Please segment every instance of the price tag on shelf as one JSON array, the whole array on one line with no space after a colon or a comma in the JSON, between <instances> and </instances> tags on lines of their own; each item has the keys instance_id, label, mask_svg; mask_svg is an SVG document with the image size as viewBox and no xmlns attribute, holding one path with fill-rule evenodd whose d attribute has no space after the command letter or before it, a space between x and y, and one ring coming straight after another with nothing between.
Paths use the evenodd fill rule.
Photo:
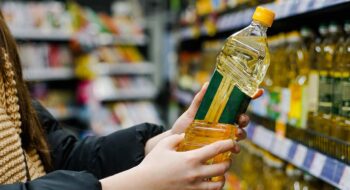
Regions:
<instances>
[{"instance_id":1,"label":"price tag on shelf","mask_svg":"<svg viewBox=\"0 0 350 190\"><path fill-rule=\"evenodd\" d=\"M297 166L302 167L303 163L307 153L307 148L303 145L298 145L296 151L296 152L293 159L293 163Z\"/></svg>"},{"instance_id":2,"label":"price tag on shelf","mask_svg":"<svg viewBox=\"0 0 350 190\"><path fill-rule=\"evenodd\" d=\"M288 156L289 150L292 144L292 142L288 139L277 137L276 137L272 147L271 152L279 156L284 159L286 159Z\"/></svg>"},{"instance_id":3,"label":"price tag on shelf","mask_svg":"<svg viewBox=\"0 0 350 190\"><path fill-rule=\"evenodd\" d=\"M297 144L291 141L290 140L291 144L288 152L287 160L291 162L292 162L296 152L297 148Z\"/></svg>"},{"instance_id":4,"label":"price tag on shelf","mask_svg":"<svg viewBox=\"0 0 350 190\"><path fill-rule=\"evenodd\" d=\"M303 168L307 169L308 170L309 170L314 159L315 153L316 152L310 149L308 149L303 163Z\"/></svg>"},{"instance_id":5,"label":"price tag on shelf","mask_svg":"<svg viewBox=\"0 0 350 190\"><path fill-rule=\"evenodd\" d=\"M326 156L322 154L318 153L316 153L313 161L310 168L310 173L317 177L319 177L321 174L323 168L325 164L326 158Z\"/></svg>"},{"instance_id":6,"label":"price tag on shelf","mask_svg":"<svg viewBox=\"0 0 350 190\"><path fill-rule=\"evenodd\" d=\"M339 187L344 190L350 190L350 166L346 166L346 168L345 168L341 179L339 183Z\"/></svg>"},{"instance_id":7,"label":"price tag on shelf","mask_svg":"<svg viewBox=\"0 0 350 190\"><path fill-rule=\"evenodd\" d=\"M266 150L270 150L272 144L274 140L274 133L263 127L259 126L257 126L254 132L253 138L252 139L254 143L260 146Z\"/></svg>"},{"instance_id":8,"label":"price tag on shelf","mask_svg":"<svg viewBox=\"0 0 350 190\"><path fill-rule=\"evenodd\" d=\"M336 163L336 167L332 181L333 180L336 184L340 184L339 183L343 175L344 171L346 167L347 166L343 163L336 160L335 160L337 164Z\"/></svg>"},{"instance_id":9,"label":"price tag on shelf","mask_svg":"<svg viewBox=\"0 0 350 190\"><path fill-rule=\"evenodd\" d=\"M252 139L254 134L255 129L256 127L255 128L256 124L254 122L250 122L246 128L245 131L246 129L248 139Z\"/></svg>"},{"instance_id":10,"label":"price tag on shelf","mask_svg":"<svg viewBox=\"0 0 350 190\"><path fill-rule=\"evenodd\" d=\"M300 2L298 7L297 10L298 13L302 13L308 10L310 6L310 2L313 2L309 0L305 0Z\"/></svg>"},{"instance_id":11,"label":"price tag on shelf","mask_svg":"<svg viewBox=\"0 0 350 190\"><path fill-rule=\"evenodd\" d=\"M326 158L326 160L323 168L321 173L321 177L322 177L330 181L334 181L334 176L336 168L337 163L336 160L335 160L331 158Z\"/></svg>"}]
</instances>

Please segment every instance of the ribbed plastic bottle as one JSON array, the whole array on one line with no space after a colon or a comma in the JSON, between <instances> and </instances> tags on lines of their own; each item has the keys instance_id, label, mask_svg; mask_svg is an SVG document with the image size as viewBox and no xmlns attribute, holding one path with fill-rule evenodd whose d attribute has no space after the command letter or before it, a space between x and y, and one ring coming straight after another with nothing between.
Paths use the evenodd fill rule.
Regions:
<instances>
[{"instance_id":1,"label":"ribbed plastic bottle","mask_svg":"<svg viewBox=\"0 0 350 190\"><path fill-rule=\"evenodd\" d=\"M270 57L267 42L266 30L272 25L275 15L272 11L262 7L257 7L253 15L251 24L245 28L230 36L226 41L217 58L216 68L213 74L206 92L197 112L194 120L186 131L184 141L178 146L178 151L184 151L196 149L219 140L230 139L235 139L235 135L237 128L236 123L239 115L245 111L251 99L256 93L260 84L264 77L270 62ZM219 155L212 159L208 160L208 164L218 163L229 159L231 153L227 153Z\"/></svg>"}]
</instances>

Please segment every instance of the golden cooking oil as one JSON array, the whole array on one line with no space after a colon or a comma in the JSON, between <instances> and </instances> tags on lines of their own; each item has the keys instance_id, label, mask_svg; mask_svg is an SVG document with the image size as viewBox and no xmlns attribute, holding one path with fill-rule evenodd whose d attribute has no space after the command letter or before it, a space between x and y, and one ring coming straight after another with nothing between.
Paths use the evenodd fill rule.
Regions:
<instances>
[{"instance_id":1,"label":"golden cooking oil","mask_svg":"<svg viewBox=\"0 0 350 190\"><path fill-rule=\"evenodd\" d=\"M267 71L270 61L270 57L267 42L266 32L267 28L271 26L274 18L274 13L266 8L258 7L254 13L252 23L247 27L230 36L225 42L216 60L217 65L213 74L206 92L196 114L195 119L186 131L185 138L178 148L179 151L185 151L195 149L209 144L219 140L230 139L235 140L237 127L236 123L238 116L246 110L250 100L255 94ZM230 152L216 156L206 162L209 164L217 163L230 159Z\"/></svg>"}]
</instances>

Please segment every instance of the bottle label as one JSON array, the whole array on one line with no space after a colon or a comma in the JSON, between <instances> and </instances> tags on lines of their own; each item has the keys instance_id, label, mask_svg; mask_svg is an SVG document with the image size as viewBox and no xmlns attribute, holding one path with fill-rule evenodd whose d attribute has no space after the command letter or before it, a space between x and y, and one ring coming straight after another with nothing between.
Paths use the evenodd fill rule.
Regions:
<instances>
[{"instance_id":1,"label":"bottle label","mask_svg":"<svg viewBox=\"0 0 350 190\"><path fill-rule=\"evenodd\" d=\"M279 107L281 100L281 89L276 87L274 88L272 88L269 94L270 96L268 107L267 109L268 115L271 119L276 120L279 118L281 112L280 105Z\"/></svg>"},{"instance_id":2,"label":"bottle label","mask_svg":"<svg viewBox=\"0 0 350 190\"><path fill-rule=\"evenodd\" d=\"M333 102L333 79L328 73L324 72L320 72L319 85L319 96L318 111L322 113L329 114L331 114L332 110Z\"/></svg>"},{"instance_id":3,"label":"bottle label","mask_svg":"<svg viewBox=\"0 0 350 190\"><path fill-rule=\"evenodd\" d=\"M343 79L341 83L341 95L342 93L341 100L340 111L340 115L346 118L350 118L350 78L348 77Z\"/></svg>"},{"instance_id":4,"label":"bottle label","mask_svg":"<svg viewBox=\"0 0 350 190\"><path fill-rule=\"evenodd\" d=\"M290 85L290 89L291 97L290 102L289 121L290 124L299 127L304 128L306 125L306 120L308 109L307 111L308 105L307 86L305 85L299 85L295 83L294 83Z\"/></svg>"},{"instance_id":5,"label":"bottle label","mask_svg":"<svg viewBox=\"0 0 350 190\"><path fill-rule=\"evenodd\" d=\"M216 69L211 79L207 90L200 105L194 120L204 120L208 122L216 123L235 124L237 120L239 115L245 112L249 104L251 98L240 90L229 78L223 77Z\"/></svg>"},{"instance_id":6,"label":"bottle label","mask_svg":"<svg viewBox=\"0 0 350 190\"><path fill-rule=\"evenodd\" d=\"M309 103L308 107L308 111L313 112L315 112L314 113L318 111L318 105L319 81L319 75L317 71L313 70L309 73L309 77L308 94Z\"/></svg>"},{"instance_id":7,"label":"bottle label","mask_svg":"<svg viewBox=\"0 0 350 190\"><path fill-rule=\"evenodd\" d=\"M334 75L333 80L333 99L332 114L339 115L341 110L342 98L342 81L344 80L341 75L342 74L337 74L339 75Z\"/></svg>"}]
</instances>

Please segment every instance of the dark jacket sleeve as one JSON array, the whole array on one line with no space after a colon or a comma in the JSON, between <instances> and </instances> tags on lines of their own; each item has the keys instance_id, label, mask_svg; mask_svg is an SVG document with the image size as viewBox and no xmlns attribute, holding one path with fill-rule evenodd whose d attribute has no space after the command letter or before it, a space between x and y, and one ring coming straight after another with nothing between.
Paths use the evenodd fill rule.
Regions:
<instances>
[{"instance_id":1,"label":"dark jacket sleeve","mask_svg":"<svg viewBox=\"0 0 350 190\"><path fill-rule=\"evenodd\" d=\"M8 185L0 185L0 190L101 190L101 185L97 179L91 174L87 172L80 172L68 171L58 170L60 171L55 171L46 175L42 177L29 182L24 183L20 183Z\"/></svg>"},{"instance_id":2,"label":"dark jacket sleeve","mask_svg":"<svg viewBox=\"0 0 350 190\"><path fill-rule=\"evenodd\" d=\"M93 174L99 179L105 177L127 170L139 164L144 159L144 147L147 140L163 132L163 128L157 125L145 123L123 130L118 131L110 135L102 137L89 137L82 140L79 140L74 136L62 129L59 122L52 117L53 116L37 102L34 102L34 106L37 112L42 125L45 129L53 160L53 165L55 170L64 170L87 171Z\"/></svg>"}]
</instances>

